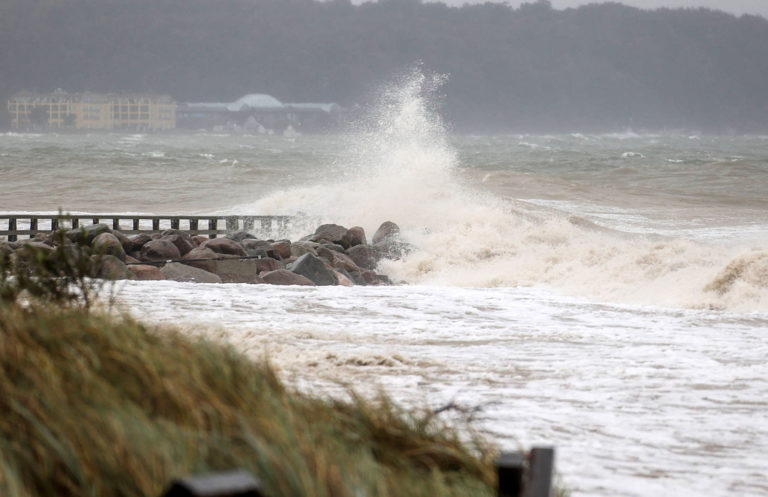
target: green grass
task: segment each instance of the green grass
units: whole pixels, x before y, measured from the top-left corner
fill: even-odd
[[[69,495],[88,496],[158,496],[172,478],[189,474],[238,468],[247,469],[260,478],[268,495],[275,497],[294,496],[424,496],[437,497],[494,495],[494,475],[491,451],[479,442],[461,442],[458,432],[429,411],[405,411],[383,397],[371,403],[353,395],[350,401],[325,400],[295,393],[282,384],[268,365],[255,363],[228,347],[181,336],[172,330],[149,328],[127,318],[120,319],[79,309],[31,304],[26,308],[14,303],[0,307],[0,495],[5,497]]]

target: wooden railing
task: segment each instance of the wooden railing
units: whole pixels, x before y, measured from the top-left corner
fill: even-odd
[[[244,216],[215,215],[211,216],[167,216],[112,214],[80,214],[76,215],[62,214],[0,214],[0,239],[6,236],[8,241],[16,241],[20,238],[32,238],[38,233],[52,232],[60,228],[73,229],[91,224],[103,223],[125,234],[133,234],[157,232],[169,229],[175,229],[194,235],[204,235],[212,238],[237,231],[243,231],[267,237],[284,237],[290,225],[298,218],[290,216],[266,216],[262,215]]]

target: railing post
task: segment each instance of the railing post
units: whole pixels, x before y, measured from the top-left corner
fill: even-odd
[[[30,238],[34,237],[38,229],[38,218],[36,217],[31,217],[30,220],[30,229],[31,233],[30,234]]]
[[[550,497],[552,489],[552,485],[554,470],[554,448],[550,447],[536,447],[531,449],[529,456],[529,469],[524,489],[523,497]]]
[[[140,219],[138,218],[133,218],[132,223],[133,227],[133,231],[138,231],[140,226]]]
[[[59,228],[59,218],[57,217],[53,217],[51,220],[51,231],[54,232],[58,230]]]
[[[119,218],[115,217],[114,219],[113,217],[112,228],[114,230],[115,230],[119,231],[120,229]]]
[[[190,231],[193,234],[198,231],[198,219],[194,219],[190,218],[189,223],[190,227]]]
[[[244,218],[244,223],[243,230],[247,232],[251,232],[253,230],[254,226],[254,218],[250,216]]]
[[[10,233],[9,233],[8,237],[8,241],[13,242],[13,241],[17,241],[17,235],[12,233],[17,230],[17,222],[15,218],[9,218],[9,225],[8,229]]]
[[[159,231],[160,221],[161,220],[157,217],[153,217],[155,218],[152,218],[152,224],[153,228],[151,228],[155,231]]]
[[[172,229],[178,230],[180,225],[180,221],[179,218],[175,217],[172,217],[170,221],[171,230]]]
[[[235,216],[228,216],[226,219],[226,230],[229,232],[233,232],[238,231],[238,218]]]
[[[73,217],[72,220],[72,228],[73,230],[78,228],[79,226],[79,220],[77,217]]]
[[[215,218],[209,218],[208,223],[209,231],[210,231],[209,236],[210,238],[214,238],[218,237],[216,232],[218,224],[218,220]]]
[[[507,452],[500,455],[496,462],[497,478],[498,478],[497,489],[497,497],[520,497],[523,487],[523,481],[526,464],[526,458],[524,454],[520,452]]]

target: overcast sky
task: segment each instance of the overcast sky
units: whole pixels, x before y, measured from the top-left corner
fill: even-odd
[[[768,0],[617,0],[621,3],[641,8],[651,9],[662,7],[678,8],[685,7],[705,7],[735,14],[758,14],[768,18]],[[600,0],[551,0],[553,7],[562,8],[574,7],[590,3],[604,3]],[[438,0],[450,5],[461,5],[465,3],[483,3],[490,0]],[[521,3],[536,1],[534,0],[495,0],[489,1],[504,1],[516,7]]]

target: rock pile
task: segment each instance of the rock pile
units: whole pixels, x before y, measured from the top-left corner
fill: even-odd
[[[390,285],[389,277],[376,272],[377,263],[383,259],[399,259],[409,250],[409,246],[399,240],[399,227],[394,223],[385,221],[377,231],[369,245],[362,227],[347,228],[334,224],[320,225],[314,233],[294,242],[287,240],[262,240],[247,232],[230,233],[224,238],[209,238],[202,236],[193,236],[178,230],[166,230],[161,233],[127,236],[102,223],[66,232],[65,243],[91,259],[93,276],[111,279],[158,280],[209,283],[238,283],[321,286],[326,285]],[[10,255],[19,250],[37,250],[53,252],[55,248],[54,236],[39,233],[34,239],[17,242],[0,242],[0,250]]]

